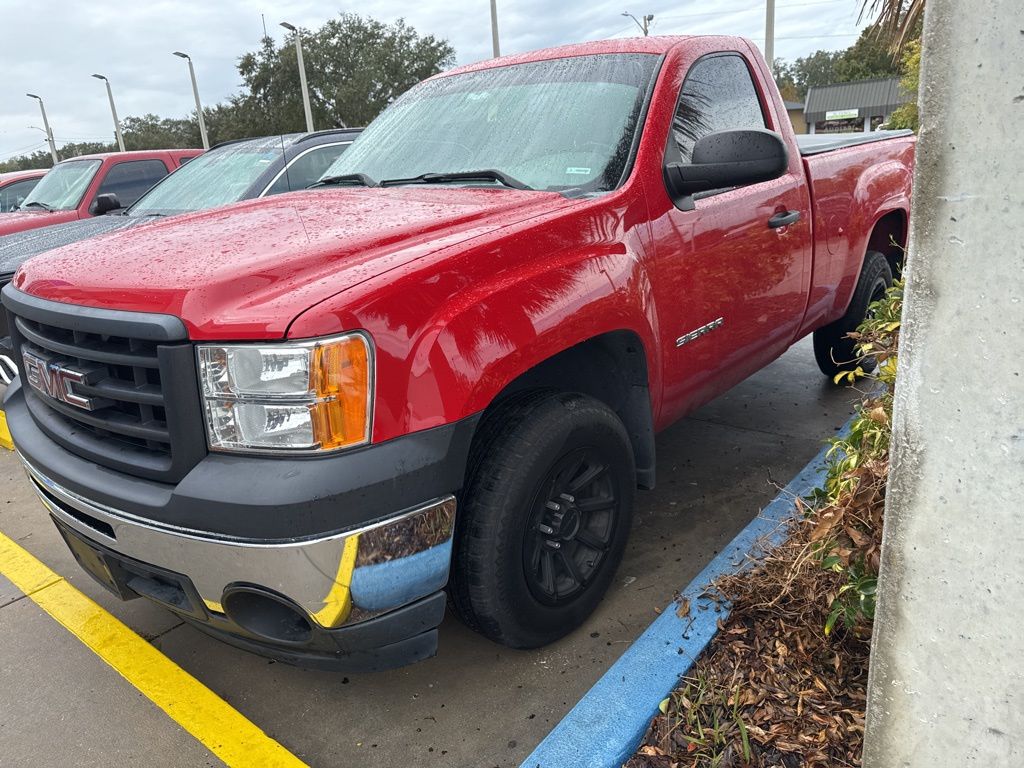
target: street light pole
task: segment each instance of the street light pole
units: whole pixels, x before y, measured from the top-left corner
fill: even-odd
[[[490,0],[491,25],[493,58],[497,58],[501,56],[500,50],[498,26],[497,7],[496,0]]]
[[[774,76],[774,36],[775,14],[775,0],[766,0],[765,44],[764,53],[770,71]]]
[[[189,55],[179,51],[174,51],[174,55],[187,61],[192,86],[196,109],[201,138],[204,150],[209,149],[209,144],[201,102],[195,73],[193,63]]]
[[[300,35],[298,29],[293,25],[287,22],[281,22],[280,26],[294,33],[297,58],[305,116],[307,132],[313,133],[314,129],[306,75],[303,58]]]
[[[641,30],[645,38],[649,33],[649,24],[654,18],[654,14],[647,14],[642,17],[642,19],[637,19],[631,12],[623,12],[622,16],[631,18]]]
[[[59,162],[52,131],[49,125],[42,98],[34,94],[28,93],[25,95],[38,101],[40,108],[45,131],[53,163],[56,164]]]
[[[125,147],[122,134],[109,80],[104,76],[100,74],[92,74],[92,77],[104,81],[105,84],[115,129],[115,134],[120,152],[125,152]]]

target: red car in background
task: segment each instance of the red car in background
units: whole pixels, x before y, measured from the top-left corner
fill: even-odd
[[[202,152],[198,149],[174,149],[107,153],[81,156],[60,162],[47,172],[20,204],[16,212],[0,217],[0,236],[99,215],[130,205],[159,180]]]
[[[0,213],[7,213],[16,209],[32,190],[43,176],[47,173],[47,169],[33,169],[0,174]]]

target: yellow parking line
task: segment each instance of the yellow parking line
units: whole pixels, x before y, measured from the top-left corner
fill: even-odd
[[[0,572],[39,606],[229,766],[302,766],[306,765],[204,685],[117,619],[5,535],[0,532]]]
[[[6,416],[3,410],[0,410],[0,446],[9,450],[13,450],[13,442],[7,425]]]

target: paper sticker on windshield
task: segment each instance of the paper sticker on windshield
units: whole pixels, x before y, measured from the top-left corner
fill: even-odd
[[[568,167],[566,170],[566,175],[591,175],[591,168],[587,167]]]

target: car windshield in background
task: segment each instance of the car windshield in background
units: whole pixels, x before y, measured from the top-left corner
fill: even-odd
[[[254,183],[276,161],[280,161],[285,147],[292,143],[295,137],[284,136],[236,143],[213,149],[191,160],[150,190],[128,212],[128,216],[171,215],[205,209],[239,201],[245,197]]]
[[[507,66],[429,80],[411,89],[383,112],[324,174],[324,179],[362,174],[376,182],[416,177],[422,174],[496,170],[536,190],[609,190],[621,182],[649,86],[657,67],[658,57],[652,54],[614,54],[575,57]],[[499,183],[479,178],[471,180],[453,180],[448,183],[473,184]]]
[[[20,205],[20,210],[70,210],[77,207],[102,161],[95,159],[65,161],[54,166],[39,182]]]

